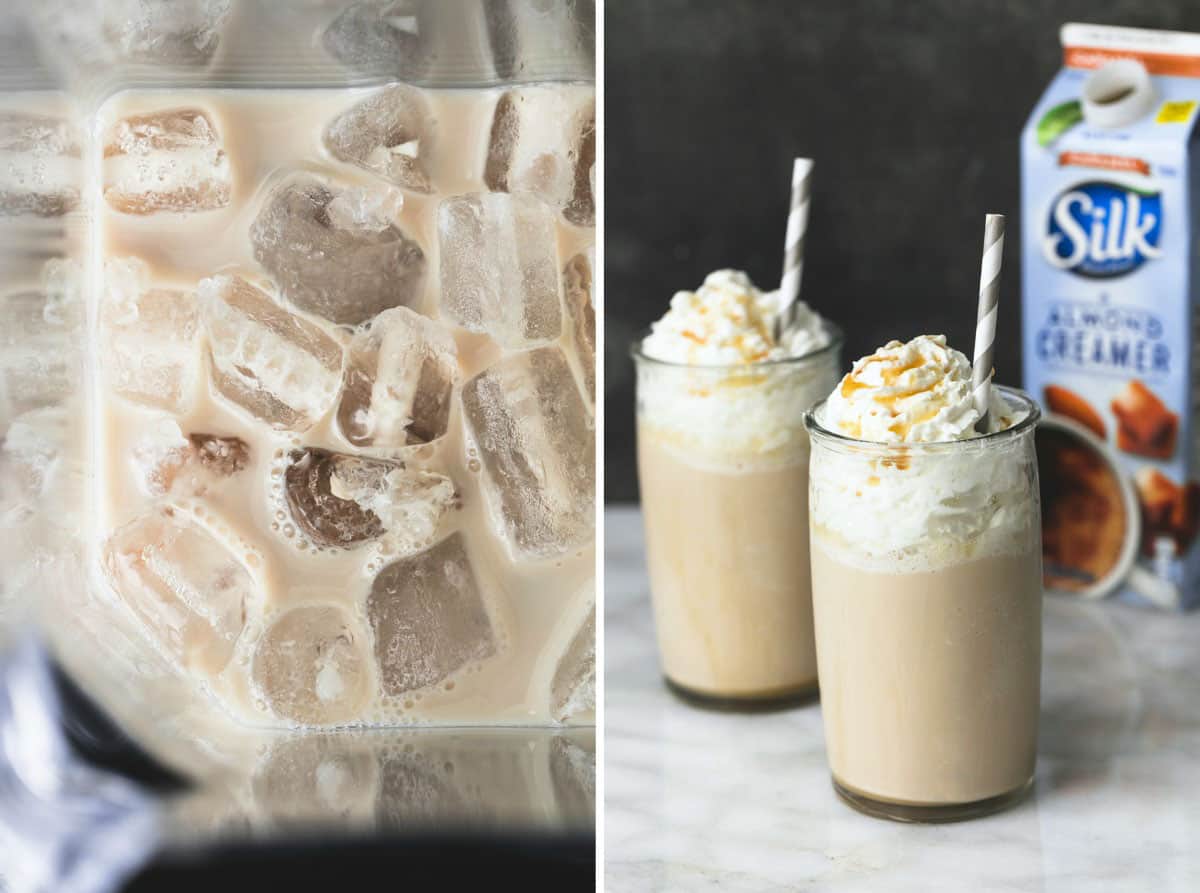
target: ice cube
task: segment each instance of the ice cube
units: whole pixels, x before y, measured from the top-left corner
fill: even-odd
[[[430,193],[431,187],[426,161],[432,154],[433,126],[432,114],[424,94],[416,88],[403,84],[390,84],[351,108],[332,121],[325,131],[325,145],[334,157],[372,172],[400,187],[422,193]]]
[[[551,711],[554,719],[561,722],[586,718],[595,711],[595,613],[593,609],[573,638],[559,661],[551,685]]]
[[[593,730],[577,729],[557,735],[551,740],[550,757],[550,769],[553,786],[561,817],[571,824],[591,825],[595,818],[595,734]]]
[[[363,822],[373,815],[378,786],[379,770],[370,734],[348,732],[332,733],[303,732],[278,741],[256,768],[252,782],[252,790],[259,810],[277,820],[308,831],[319,822]]]
[[[474,818],[473,812],[479,808],[479,790],[465,796],[459,786],[454,763],[424,736],[414,744],[381,751],[380,758],[381,781],[378,808],[380,825],[384,830],[411,832],[414,826],[461,827]]]
[[[575,354],[583,373],[585,394],[593,406],[595,401],[595,342],[596,338],[594,305],[592,301],[594,256],[590,248],[587,253],[578,254],[569,261],[563,272],[563,286],[569,329]]]
[[[437,827],[504,827],[523,821],[551,804],[542,788],[545,756],[543,742],[548,736],[538,730],[478,729],[425,730],[384,736],[380,752],[381,786],[379,805],[380,826],[386,829],[410,829],[415,825],[433,825]]]
[[[238,437],[226,437],[205,433],[191,433],[188,438],[192,448],[194,458],[201,468],[210,474],[219,477],[230,477],[245,469],[250,462],[250,446]]]
[[[211,58],[219,43],[220,29],[230,10],[231,0],[108,0],[104,5],[105,18],[104,31],[109,41],[125,59],[143,62],[162,62],[178,64],[203,64]]]
[[[215,675],[227,665],[243,628],[248,604],[256,597],[256,585],[242,558],[220,540],[210,530],[178,508],[165,505],[117,530],[104,546],[103,563],[113,590],[140,618],[160,646],[185,665]]]
[[[193,400],[199,376],[199,325],[194,296],[184,291],[149,287],[145,264],[135,259],[114,259],[105,264],[106,286],[101,313],[104,348],[100,359],[107,381],[116,392],[134,402],[179,413],[184,412]]]
[[[304,431],[328,412],[337,397],[342,371],[343,347],[320,327],[285,310],[267,294],[238,276],[220,275],[201,281],[197,289],[201,318],[209,338],[213,385],[222,395],[276,429]]]
[[[461,533],[455,533],[425,551],[390,564],[377,575],[368,598],[367,609],[374,636],[376,658],[383,690],[388,694],[397,695],[436,684],[462,668],[492,656],[497,648],[492,624]]]
[[[382,74],[408,79],[419,70],[421,45],[417,4],[412,0],[375,0],[350,4],[326,29],[322,38],[322,44],[330,55],[348,68],[361,73]]]
[[[83,350],[83,306],[73,295],[48,289],[15,293],[0,299],[0,419],[13,417],[28,410],[62,403],[72,394],[79,380],[79,368]]]
[[[346,372],[338,415],[340,430],[354,446],[400,447],[432,441],[446,434],[453,388],[458,376],[457,352],[454,339],[438,325],[406,308],[395,308],[383,312],[372,321],[369,328],[356,334],[349,346]]]
[[[592,189],[592,173],[595,162],[595,103],[590,91],[554,86],[530,86],[507,91],[499,98],[494,112],[484,172],[484,182],[490,190],[497,192],[532,192],[562,213],[568,221],[579,226],[594,226],[594,201]]]
[[[275,279],[284,295],[294,306],[340,324],[356,325],[393,306],[411,306],[421,298],[426,262],[422,248],[393,223],[398,204],[403,200],[399,192],[332,186],[308,174],[291,177],[272,190],[250,231],[256,258]]]
[[[595,225],[595,182],[596,132],[594,106],[586,120],[581,124],[574,156],[574,175],[570,197],[563,209],[563,215],[569,222],[582,227],[590,227]]]
[[[464,417],[482,458],[485,489],[493,518],[519,557],[545,558],[587,543],[592,534],[595,478],[594,435],[589,415],[561,349],[550,347],[510,356],[466,382],[462,391]]]
[[[52,489],[62,466],[70,430],[70,422],[67,412],[61,407],[47,407],[28,412],[16,418],[0,440],[0,498],[5,516],[13,518],[21,518],[45,505],[45,499]]]
[[[595,0],[507,0],[503,3],[484,4],[487,16],[491,56],[499,80],[532,83],[547,81],[585,81],[594,78],[595,38]]]
[[[110,130],[104,150],[104,197],[112,208],[122,213],[142,215],[160,212],[194,212],[223,208],[229,204],[231,193],[231,168],[220,137],[212,121],[204,111],[192,108],[180,108],[120,119]]]
[[[29,214],[44,217],[60,216],[74,210],[79,204],[81,179],[83,174],[79,141],[65,119],[48,116],[15,112],[0,112],[0,216]]]
[[[151,423],[144,434],[133,443],[128,456],[129,467],[140,489],[149,496],[161,496],[171,491],[178,476],[191,457],[192,450],[190,442],[184,435],[179,425],[173,419],[163,418]]]
[[[355,480],[360,487],[368,484],[361,479],[370,475],[382,484],[386,466],[382,463],[366,464],[365,460],[321,450],[308,449],[293,451],[285,476],[286,496],[291,515],[301,530],[318,544],[340,546],[344,548],[378,537],[383,533],[383,524],[377,515],[353,499],[334,494],[344,491],[343,479]]]
[[[250,457],[250,446],[238,437],[225,437],[204,433],[193,433],[187,436],[173,419],[163,418],[149,425],[146,433],[135,442],[130,452],[129,461],[141,491],[151,496],[161,496],[171,492],[185,497],[202,495],[213,484],[233,476],[247,467]]]
[[[451,197],[441,203],[438,213],[442,312],[457,324],[473,332],[486,333],[504,347],[519,349],[557,339],[562,329],[555,223],[550,210],[533,196],[484,193]]]
[[[349,721],[357,716],[368,696],[368,667],[364,639],[341,608],[324,605],[305,605],[289,610],[271,624],[256,645],[252,674],[254,683],[272,710],[279,716],[299,723],[320,725]]]
[[[284,477],[288,509],[297,526],[314,542],[320,545],[348,548],[386,535],[395,552],[406,554],[428,545],[436,535],[440,520],[456,501],[452,480],[440,474],[407,469],[403,463],[369,459],[310,448],[293,451]]]

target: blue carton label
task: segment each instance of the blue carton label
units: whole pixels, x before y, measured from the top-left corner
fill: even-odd
[[[1049,414],[1067,418],[1115,459],[1123,480],[1105,495],[1102,468],[1068,456],[1039,456],[1044,495],[1085,500],[1069,507],[1044,504],[1047,582],[1055,588],[1084,589],[1116,568],[1121,541],[1115,519],[1107,531],[1102,504],[1121,514],[1121,495],[1133,490],[1138,509],[1122,523],[1141,526],[1137,548],[1139,569],[1125,575],[1120,598],[1170,607],[1190,607],[1200,601],[1200,445],[1194,415],[1200,404],[1196,327],[1198,221],[1200,217],[1200,153],[1194,153],[1196,109],[1200,106],[1200,78],[1157,73],[1150,53],[1136,104],[1122,88],[1101,96],[1089,80],[1103,68],[1108,47],[1067,50],[1089,67],[1062,68],[1039,101],[1022,134],[1022,278],[1024,385]],[[1150,33],[1095,28],[1089,33],[1118,42]],[[1135,111],[1120,121],[1121,103]],[[1137,59],[1137,53],[1124,48],[1119,56]]]
[[[1070,185],[1053,200],[1042,244],[1044,258],[1053,267],[1091,278],[1110,278],[1129,274],[1149,260],[1161,257],[1162,201],[1159,192],[1142,191],[1113,182],[1096,181]]]

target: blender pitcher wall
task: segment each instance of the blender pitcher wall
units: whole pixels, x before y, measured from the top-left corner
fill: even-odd
[[[215,705],[247,722],[266,725],[591,722],[594,652],[590,622],[594,601],[592,526],[568,523],[591,498],[595,463],[587,348],[573,322],[591,302],[592,195],[594,132],[592,3],[415,3],[404,16],[383,16],[379,3],[297,4],[236,0],[156,7],[162,18],[127,17],[120,2],[82,10],[52,2],[7,20],[15,43],[38,47],[40,81],[9,57],[2,152],[37,165],[37,187],[9,188],[0,225],[35,236],[8,240],[1,300],[4,448],[5,600],[35,609],[43,630],[87,687],[136,728],[172,719],[184,724]],[[528,301],[546,316],[534,335],[489,303],[467,306],[463,297],[487,292],[492,265],[450,262],[497,250],[514,219],[539,237],[528,244],[538,268]],[[415,352],[450,359],[439,385],[441,417],[364,434],[346,426],[381,416],[372,390]],[[551,405],[574,407],[559,428],[538,428],[540,440],[501,444],[466,395],[515,385],[537,389],[538,401],[505,404],[503,426],[529,429]],[[411,264],[401,307],[342,313],[312,295],[311,286],[343,296],[371,286],[368,266],[381,258]],[[541,496],[516,511],[497,469],[504,449],[534,451],[572,476],[518,482]],[[420,609],[430,599],[443,629],[472,639],[464,648],[408,635],[404,611]],[[317,653],[321,670],[310,679],[281,644]],[[353,130],[384,108],[400,129]],[[418,541],[396,540],[418,515],[430,524]],[[353,131],[349,142],[330,137],[335,118]],[[288,255],[301,243],[318,246],[309,256]],[[329,504],[351,514],[320,519]],[[152,370],[154,387],[135,380]]]

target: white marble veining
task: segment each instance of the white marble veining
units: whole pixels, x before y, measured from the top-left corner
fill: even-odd
[[[1200,613],[1182,617],[1109,604],[1046,599],[1042,722],[1035,792],[1010,812],[965,823],[928,826],[905,825],[861,816],[837,799],[828,783],[819,704],[773,713],[738,715],[704,711],[684,704],[665,690],[659,673],[644,562],[640,513],[631,508],[609,509],[606,522],[605,887],[611,891],[911,891],[915,893],[983,893],[987,891],[1194,893],[1200,889]]]

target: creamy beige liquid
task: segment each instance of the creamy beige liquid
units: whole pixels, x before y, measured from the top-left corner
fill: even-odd
[[[814,537],[812,567],[823,717],[829,762],[835,779],[853,792],[887,802],[916,805],[965,804],[1021,789],[1033,776],[1038,724],[1041,640],[1041,552],[996,555],[923,572],[891,574],[865,570],[834,557]]]
[[[465,440],[459,400],[454,397],[447,436],[402,454],[408,465],[449,475],[461,496],[461,506],[442,520],[437,539],[461,530],[497,636],[497,653],[428,688],[396,697],[382,695],[373,660],[368,683],[373,696],[352,723],[530,723],[551,719],[550,686],[559,660],[593,608],[594,548],[590,545],[554,559],[514,561],[488,513],[481,490],[479,462]],[[233,170],[232,201],[227,208],[199,213],[136,216],[116,213],[97,197],[99,235],[91,272],[96,276],[106,258],[136,256],[148,264],[153,286],[193,290],[199,280],[221,271],[243,272],[255,282],[270,282],[254,259],[249,231],[266,191],[279,175],[300,167],[351,185],[382,185],[372,174],[330,159],[321,145],[322,130],[329,121],[369,91],[281,91],[135,92],[118,94],[103,106],[97,130],[102,134],[116,118],[176,107],[202,108],[217,125]],[[298,445],[375,456],[393,455],[384,449],[356,450],[337,429],[334,410],[303,435],[272,430],[216,393],[203,366],[198,394],[188,413],[174,417],[185,434],[197,432],[239,437],[250,446],[250,461],[232,486],[221,485],[184,504],[185,511],[197,511],[222,540],[242,552],[260,598],[247,607],[246,624],[228,666],[216,677],[193,680],[233,715],[253,723],[278,724],[249,677],[257,638],[279,612],[299,603],[342,606],[369,642],[366,600],[374,575],[392,559],[375,543],[347,550],[313,550],[279,512],[279,460]],[[438,127],[437,151],[427,163],[438,192],[427,196],[406,192],[398,225],[421,245],[427,261],[423,298],[413,309],[438,319],[437,204],[447,194],[481,191],[489,125],[500,90],[428,92]],[[146,510],[155,501],[138,485],[131,451],[167,414],[131,403],[105,389],[101,374],[94,392],[97,476],[97,541]],[[502,357],[501,349],[489,339],[446,325],[457,343],[461,384]],[[557,237],[559,269],[593,242],[594,230],[574,227],[558,218]],[[344,344],[349,331],[309,317]],[[559,342],[578,370],[569,332]]]
[[[695,465],[657,439],[652,429],[639,422],[638,455],[649,569],[660,652],[665,675],[677,685],[705,695],[734,698],[771,698],[815,687],[817,676],[808,558],[808,450],[800,450],[786,463],[773,463],[769,468],[707,467]]]

